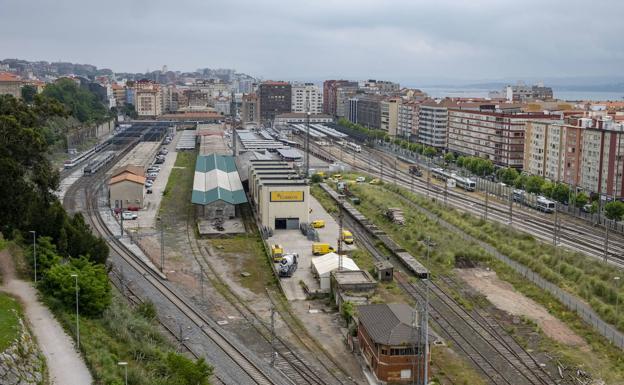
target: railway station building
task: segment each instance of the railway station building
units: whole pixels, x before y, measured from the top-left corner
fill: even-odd
[[[421,328],[412,325],[419,325],[418,319],[411,307],[406,304],[374,304],[358,306],[357,322],[358,326],[357,336],[362,356],[371,371],[379,381],[394,383],[412,383],[415,379],[424,377],[424,363],[429,368],[430,355],[423,360],[424,347],[422,343],[424,339]]]
[[[120,209],[139,210],[143,207],[145,178],[143,166],[127,165],[114,170],[108,183],[109,201],[111,209]]]

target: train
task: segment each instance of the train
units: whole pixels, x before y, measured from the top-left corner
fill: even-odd
[[[379,239],[406,268],[417,277],[423,279],[428,279],[430,276],[428,269],[419,262],[413,256],[397,243],[382,230],[372,223],[363,215],[349,203],[341,200],[339,200],[338,193],[325,185],[321,187],[336,201],[341,201],[341,204],[345,211],[369,233],[373,236]]]
[[[450,179],[454,180],[456,186],[463,189],[467,191],[475,191],[476,187],[476,182],[470,178],[458,176],[457,174],[447,171],[441,168],[432,168],[431,171],[433,177],[441,180],[446,181]]]
[[[91,161],[84,167],[83,172],[84,176],[92,175],[96,173],[104,166],[110,162],[115,156],[115,151],[108,151],[95,159]]]
[[[540,195],[533,201],[526,198],[526,194],[524,190],[518,189],[514,189],[512,192],[512,197],[513,201],[523,204],[527,206],[546,213],[553,213],[556,208],[556,202],[545,197]]]
[[[82,153],[76,157],[69,160],[64,160],[64,169],[71,169],[100,151],[110,144],[110,140],[100,143],[86,151]]]
[[[352,142],[347,142],[346,145],[346,147],[358,153],[362,152],[361,151],[361,146]]]

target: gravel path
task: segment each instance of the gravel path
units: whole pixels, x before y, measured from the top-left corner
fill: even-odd
[[[73,340],[65,332],[49,310],[38,300],[36,289],[28,282],[15,278],[12,256],[5,250],[0,253],[0,266],[2,270],[3,284],[0,289],[11,294],[20,299],[28,322],[42,352],[46,359],[51,385],[86,385],[94,383],[92,377],[83,360],[75,349]]]

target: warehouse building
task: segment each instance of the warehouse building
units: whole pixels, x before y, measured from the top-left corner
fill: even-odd
[[[309,186],[306,181],[293,172],[289,172],[293,168],[281,162],[274,164],[270,161],[250,160],[248,178],[249,194],[253,202],[262,226],[270,230],[299,229],[300,223],[309,223]]]
[[[226,155],[211,154],[207,155],[201,155],[197,157],[192,196],[192,202],[195,207],[197,217],[203,219],[227,219],[234,218],[236,214],[236,205],[248,202],[233,158],[234,157]]]
[[[144,187],[146,179],[144,175],[144,170],[142,166],[127,165],[114,170],[108,183],[109,189],[109,204],[112,209],[133,209],[138,210],[143,207],[144,191]]]

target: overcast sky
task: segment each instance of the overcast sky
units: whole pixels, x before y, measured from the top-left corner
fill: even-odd
[[[408,83],[454,79],[474,80],[529,77],[621,75],[624,61],[624,0],[333,0],[59,0],[0,0],[0,58],[16,57],[30,60],[67,61],[92,64],[117,71],[141,72],[158,69],[165,65],[174,70],[194,70],[198,68],[231,68],[267,79],[314,80],[337,77],[357,79],[370,78],[386,79]]]

